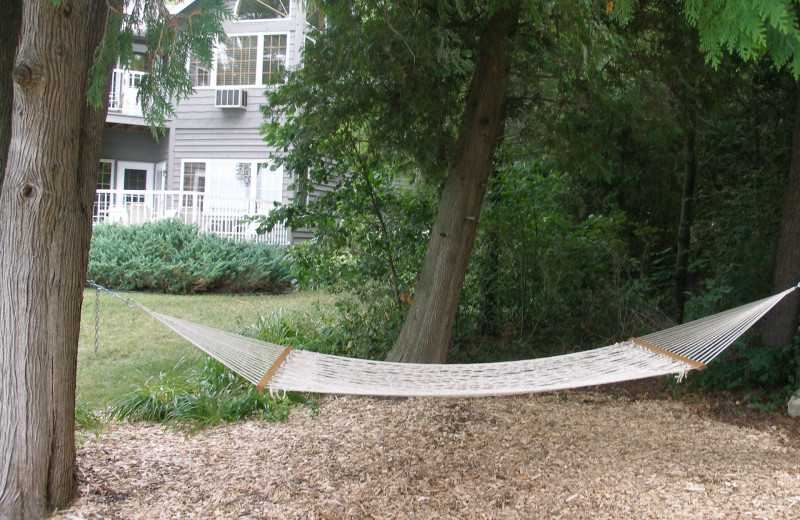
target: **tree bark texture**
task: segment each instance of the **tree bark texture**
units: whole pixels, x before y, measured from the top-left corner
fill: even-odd
[[[680,219],[677,241],[677,251],[675,285],[676,319],[680,323],[683,319],[688,276],[689,252],[690,245],[694,194],[697,169],[695,142],[695,116],[691,108],[686,118],[686,127],[684,131],[684,178]]]
[[[108,3],[104,0],[63,0],[57,4],[48,0],[25,0],[22,5],[22,20],[13,68],[13,107],[4,181],[0,193],[0,354],[0,519],[43,519],[53,508],[65,505],[73,495],[75,462],[74,431],[75,381],[81,304],[91,230],[91,217],[105,108],[88,108],[86,100],[88,74],[96,48],[104,35]]]
[[[514,6],[499,11],[492,17],[480,39],[474,71],[467,97],[465,113],[452,163],[444,186],[439,209],[425,257],[417,291],[402,329],[387,359],[391,361],[429,363],[442,363],[446,361],[454,321],[469,259],[473,248],[479,216],[486,189],[500,127],[505,99],[505,80],[507,73],[506,47],[518,24],[519,8]]]
[[[780,292],[800,282],[800,82],[797,89],[794,127],[791,154],[790,168],[781,220],[778,243],[773,271],[773,292]],[[795,291],[780,302],[765,318],[761,340],[764,345],[776,345],[787,346],[792,344],[794,335],[797,331],[800,317],[800,294]]]
[[[19,33],[22,5],[21,0],[8,0],[4,5],[4,14],[0,18],[0,189],[2,187],[9,142],[11,137],[11,120],[13,93],[12,71]]]

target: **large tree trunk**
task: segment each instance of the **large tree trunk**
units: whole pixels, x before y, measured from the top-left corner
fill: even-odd
[[[518,24],[519,7],[513,6],[498,11],[489,21],[479,43],[474,71],[466,102],[466,108],[454,157],[444,186],[438,214],[432,232],[416,294],[403,327],[387,359],[393,361],[431,363],[443,363],[446,359],[453,325],[468,263],[474,242],[478,220],[486,188],[502,117],[505,94],[504,87],[507,70],[506,47]]]
[[[105,31],[107,0],[67,1],[27,0],[23,2],[22,21],[13,71],[13,109],[4,183],[0,195],[0,281],[0,380],[3,386],[0,396],[0,519],[36,519],[45,517],[52,508],[65,505],[73,494],[75,461],[74,432],[75,378],[82,294],[91,232],[92,204],[105,108],[88,108],[86,98],[89,71],[95,50]]]
[[[780,292],[800,282],[800,82],[796,94],[796,103],[790,169],[782,215],[781,226],[773,273],[773,292]],[[796,291],[782,300],[765,318],[762,339],[764,345],[791,345],[798,328],[798,322],[800,315],[800,294]]]
[[[675,283],[676,319],[679,323],[683,321],[688,275],[689,253],[691,234],[693,203],[697,166],[695,144],[695,115],[691,107],[687,112],[684,133],[684,178],[680,219],[677,241],[677,253]]]

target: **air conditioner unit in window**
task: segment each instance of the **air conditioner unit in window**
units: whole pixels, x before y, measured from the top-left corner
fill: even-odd
[[[215,106],[222,108],[243,108],[247,106],[247,91],[243,89],[217,89],[215,93]]]

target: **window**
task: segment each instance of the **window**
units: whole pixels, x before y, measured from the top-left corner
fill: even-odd
[[[289,18],[289,0],[240,0],[237,11],[237,16],[238,20],[253,20],[264,19]]]
[[[139,169],[130,169],[126,168],[124,171],[124,178],[123,182],[125,190],[146,190],[147,170]]]
[[[229,36],[227,43],[222,46],[221,52],[217,60],[217,86],[256,85],[256,70],[258,50],[257,46],[258,36]]]
[[[183,168],[183,191],[205,193],[205,185],[206,163],[202,162],[186,162]],[[189,213],[184,214],[183,217],[195,222],[199,216],[199,212],[203,212],[203,198],[193,193],[189,195],[182,195],[181,207],[185,210],[188,208]]]
[[[111,189],[111,182],[112,162],[106,161],[99,161],[98,168],[97,189]]]
[[[109,192],[97,193],[93,206],[93,222],[99,222],[105,220],[108,216],[109,209],[111,206],[113,194]],[[113,163],[110,161],[101,160],[98,164],[97,190],[111,190],[111,182]]]
[[[257,180],[255,198],[262,202],[265,201],[268,205],[261,211],[272,209],[271,203],[274,201],[280,202],[282,199],[283,177],[283,172],[282,168],[272,169],[269,164],[263,163],[257,164]]]
[[[197,57],[190,57],[189,66],[189,74],[192,86],[195,87],[201,87],[210,86],[210,68],[202,64]]]
[[[133,71],[148,72],[149,70],[149,65],[146,54],[139,52],[133,52],[129,69]]]
[[[183,191],[190,191],[205,192],[205,178],[206,164],[203,162],[188,162],[184,164],[183,179]]]
[[[202,209],[209,214],[247,214],[266,213],[274,207],[273,202],[280,202],[282,197],[283,177],[283,168],[272,169],[268,163],[252,160],[243,161],[219,160],[220,161],[185,162],[183,168],[183,192],[199,192],[204,194],[203,198],[197,197]],[[184,207],[193,205],[195,196],[188,194],[184,196]]]
[[[282,81],[287,57],[287,35],[282,34],[276,35],[265,35],[263,49],[263,63],[262,84],[267,85],[275,84]]]
[[[229,37],[225,44],[220,45],[216,61],[216,86],[245,86],[272,85],[283,81],[287,63],[288,34],[265,34],[263,35],[242,35]],[[210,72],[202,67],[196,60],[191,60],[189,66],[190,75],[194,86],[209,86],[212,82]]]
[[[146,190],[147,176],[147,170],[125,168],[123,174],[123,186],[124,190],[136,190],[141,191]],[[144,203],[144,194],[125,194],[125,201],[128,203]]]

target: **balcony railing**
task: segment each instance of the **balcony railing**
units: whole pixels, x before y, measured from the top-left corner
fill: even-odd
[[[129,115],[142,116],[141,108],[137,101],[137,97],[141,81],[145,74],[144,72],[119,69],[115,69],[112,74],[111,81],[111,86],[109,94],[109,111]]]
[[[125,225],[136,224],[170,218],[180,218],[184,223],[197,225],[201,232],[212,233],[224,238],[240,241],[247,240],[280,244],[289,244],[290,238],[288,230],[283,225],[276,225],[270,233],[261,235],[256,232],[259,223],[244,220],[249,216],[266,215],[274,206],[273,202],[265,200],[219,197],[200,192],[137,190],[120,190],[98,189],[93,209],[93,223],[117,223]]]

